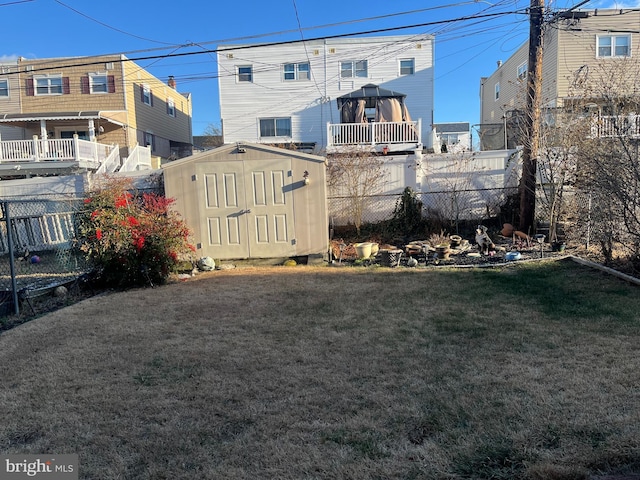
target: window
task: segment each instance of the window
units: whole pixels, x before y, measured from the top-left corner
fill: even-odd
[[[291,63],[283,65],[283,77],[285,81],[304,80],[310,80],[310,66],[308,62],[306,63]]]
[[[151,151],[154,151],[154,136],[153,134],[149,132],[145,132],[144,135],[144,146],[150,147]]]
[[[90,92],[91,94],[98,93],[108,93],[108,85],[107,74],[92,73],[94,74],[89,74]]]
[[[525,62],[524,62],[518,66],[517,69],[517,75],[518,79],[523,80],[527,77],[528,67],[527,63]]]
[[[459,135],[456,133],[442,133],[444,134],[440,134],[441,139],[441,143],[443,143],[449,145],[454,145],[460,142]]]
[[[9,89],[8,80],[0,80],[0,98],[9,96]]]
[[[497,100],[500,98],[500,84],[499,82],[495,84],[494,91],[495,92],[494,99]]]
[[[63,81],[62,76],[58,75],[42,76],[34,77],[35,83],[35,95],[59,95],[63,94]]]
[[[141,90],[141,99],[144,104],[151,106],[153,105],[152,97],[152,93],[150,87],[147,85],[142,85]]]
[[[240,82],[252,82],[252,66],[238,66],[237,69],[237,81]]]
[[[168,98],[166,103],[167,107],[167,114],[170,116],[175,117],[176,115],[175,108],[175,104],[173,99]]]
[[[413,58],[409,59],[401,59],[400,62],[400,75],[413,75],[415,72],[415,62]]]
[[[260,137],[291,137],[291,117],[286,118],[264,118],[259,120],[260,126]]]
[[[597,36],[597,57],[626,57],[630,56],[630,35],[609,35],[605,36]]]
[[[341,78],[368,77],[368,66],[366,60],[362,60],[360,61],[351,61],[341,62],[341,70],[340,74]]]

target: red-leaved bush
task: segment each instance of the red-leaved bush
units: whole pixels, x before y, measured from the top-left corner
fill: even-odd
[[[89,193],[84,200],[77,224],[77,244],[93,266],[96,277],[103,285],[123,287],[164,283],[181,259],[190,259],[196,247],[189,243],[190,231],[178,213],[171,210],[170,206],[175,201],[154,193],[135,194],[130,180],[116,179],[109,179],[100,189]]]

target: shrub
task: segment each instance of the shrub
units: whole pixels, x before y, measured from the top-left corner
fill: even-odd
[[[174,200],[154,193],[136,194],[130,180],[109,179],[101,188],[90,193],[84,200],[83,207],[78,215],[76,244],[94,268],[95,277],[102,285],[122,287],[159,284],[164,283],[180,261],[190,256],[196,249],[188,242],[190,231],[177,212],[172,211],[170,207]]]

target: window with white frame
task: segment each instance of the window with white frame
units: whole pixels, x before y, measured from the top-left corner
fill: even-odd
[[[341,78],[353,78],[357,77],[364,78],[368,77],[368,64],[367,60],[362,60],[358,61],[345,61],[341,62],[341,69],[340,74]]]
[[[495,85],[494,90],[494,99],[497,100],[500,98],[500,84],[498,81]]]
[[[260,132],[260,137],[291,137],[291,117],[284,117],[282,118],[263,118],[259,120]]]
[[[0,79],[0,98],[5,98],[9,96],[9,87],[8,80],[4,80]]]
[[[43,76],[38,76],[34,77],[35,87],[35,95],[63,95],[63,80],[61,75],[45,75]]]
[[[168,98],[166,103],[167,107],[167,114],[170,116],[174,117],[176,116],[174,99]]]
[[[517,68],[517,76],[519,80],[523,80],[527,77],[528,67],[527,63],[523,61]]]
[[[148,147],[153,151],[154,151],[154,135],[150,132],[144,132],[144,145]]]
[[[237,69],[237,81],[240,82],[252,82],[253,80],[253,71],[252,66],[238,66]]]
[[[310,80],[310,64],[307,62],[303,63],[288,63],[283,65],[283,78],[285,81]]]
[[[108,93],[108,75],[105,73],[91,73],[87,76],[89,76],[90,94],[100,93]]]
[[[597,57],[627,57],[631,55],[630,49],[631,41],[631,35],[605,35],[601,36],[597,36]]]
[[[152,95],[150,87],[147,85],[143,85],[142,88],[142,102],[147,105],[152,105],[152,99],[151,97]]]
[[[400,75],[413,75],[415,72],[415,60],[412,58],[408,59],[400,59]]]
[[[454,145],[458,143],[459,143],[460,139],[458,134],[456,133],[442,133],[441,135],[440,133],[441,143],[443,143],[449,145]]]

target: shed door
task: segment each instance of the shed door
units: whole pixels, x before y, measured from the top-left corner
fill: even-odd
[[[290,173],[292,163],[287,159],[272,160],[252,162],[226,162],[202,164],[197,167],[197,175],[204,180],[204,188],[200,190],[201,220],[201,228],[203,252],[214,258],[264,258],[295,255],[293,211]]]

